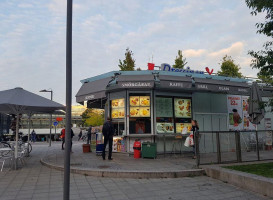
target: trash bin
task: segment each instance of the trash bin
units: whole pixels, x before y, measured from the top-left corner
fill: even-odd
[[[134,158],[139,159],[137,158],[141,158],[141,142],[139,140],[135,140],[133,147],[134,151]]]
[[[154,158],[154,160],[157,156],[157,145],[156,143],[144,142],[142,144],[142,158]]]
[[[104,146],[103,137],[102,133],[98,133],[100,132],[96,133],[96,155],[102,155],[103,150]]]
[[[90,144],[84,144],[82,145],[83,149],[83,153],[87,153],[90,152]]]

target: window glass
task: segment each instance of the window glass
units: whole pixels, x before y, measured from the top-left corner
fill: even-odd
[[[191,107],[191,99],[174,98],[174,102],[175,116],[177,118],[191,118],[191,112],[192,114]]]
[[[156,97],[156,127],[157,133],[174,133],[174,128],[173,111],[173,103],[172,98],[160,97]]]
[[[191,99],[179,98],[174,98],[174,106],[176,129],[176,133],[189,132],[190,132],[191,128],[192,109],[191,106]]]
[[[111,101],[111,110],[112,114],[111,115],[113,119],[124,118],[125,116],[125,109],[124,98],[120,99],[115,99]]]
[[[117,136],[122,136],[124,134],[124,130],[125,126],[124,127],[124,122],[117,122],[113,121],[114,131],[115,131],[114,135]]]
[[[131,96],[130,99],[130,117],[150,117],[150,96]]]
[[[130,102],[130,110],[129,108],[130,113],[129,128],[129,133],[134,134],[144,134],[151,133],[151,119],[150,96],[145,95],[141,95],[137,96],[136,95],[132,95],[129,100]]]

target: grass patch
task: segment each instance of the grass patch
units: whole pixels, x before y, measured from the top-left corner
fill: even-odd
[[[271,178],[273,178],[273,163],[262,163],[260,164],[256,164],[242,165],[228,166],[223,167],[225,168],[240,171],[249,173],[266,177]]]

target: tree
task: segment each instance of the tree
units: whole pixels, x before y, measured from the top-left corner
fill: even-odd
[[[186,59],[186,58],[183,59],[182,51],[180,50],[178,50],[178,56],[176,56],[175,63],[173,66],[173,68],[179,68],[183,69],[186,65],[187,64]]]
[[[139,67],[135,70],[139,71],[142,71],[140,67]]]
[[[239,65],[236,65],[234,60],[230,57],[232,56],[225,55],[222,60],[221,63],[218,64],[222,65],[219,67],[221,67],[221,71],[218,71],[217,74],[222,76],[235,77],[241,78],[242,76],[243,75],[239,72],[240,68]]]
[[[273,85],[273,51],[272,47],[273,45],[273,41],[268,41],[263,45],[264,49],[256,52],[254,51],[249,51],[249,53],[253,58],[251,65],[251,67],[259,69],[258,77],[262,79],[264,81],[272,85]],[[266,35],[268,37],[272,39],[273,37],[273,4],[272,0],[246,0],[246,3],[248,7],[252,10],[251,14],[255,16],[259,13],[265,13],[265,22],[263,23],[256,23],[257,33]]]
[[[89,108],[87,109],[83,112],[81,116],[82,116],[83,126],[90,126],[90,125],[94,126],[98,126],[103,125],[104,119],[104,111],[100,109],[91,109]]]
[[[125,54],[125,58],[122,62],[119,58],[119,65],[118,65],[120,69],[120,71],[134,71],[135,69],[134,70],[135,66],[135,60],[131,57],[133,56],[133,52],[128,48],[127,47]]]

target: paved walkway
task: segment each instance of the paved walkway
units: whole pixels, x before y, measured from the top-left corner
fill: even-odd
[[[191,159],[191,155],[186,156],[182,156],[179,154],[164,157],[163,155],[158,157],[160,159],[135,159],[127,154],[121,153],[113,153],[113,160],[102,160],[102,156],[97,156],[95,152],[89,153],[82,153],[82,142],[73,142],[73,152],[75,152],[71,154],[71,167],[74,171],[73,172],[77,173],[80,171],[85,171],[81,174],[87,174],[95,176],[125,177],[136,178],[144,178],[167,177],[172,177],[194,175],[199,175],[203,172],[199,169],[195,169],[195,160]],[[46,163],[48,167],[49,166],[53,167],[57,167],[57,169],[62,169],[64,160],[64,151],[60,150],[60,145],[56,144],[51,147],[46,156],[42,159],[42,163]],[[191,174],[182,172],[189,172],[193,174]]]
[[[118,178],[106,178],[87,176],[76,174],[71,174],[71,199],[108,199],[106,200],[116,199],[120,200],[125,199],[160,199],[164,200],[177,199],[195,199],[197,200],[216,199],[269,199],[264,197],[205,176],[178,178],[173,179],[169,178],[159,179],[140,179]],[[16,171],[8,171],[6,168],[0,175],[0,200],[11,200],[16,199],[25,200],[29,199],[36,200],[58,200],[62,199],[63,191],[63,172],[49,168],[40,164],[39,160],[52,152],[52,148],[57,148],[54,143],[50,149],[46,143],[37,143],[33,145],[33,150],[30,157],[26,159],[27,165]]]

